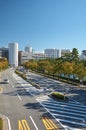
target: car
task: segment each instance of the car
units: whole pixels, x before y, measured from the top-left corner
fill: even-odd
[[[4,83],[9,83],[9,80],[8,79],[4,79]]]

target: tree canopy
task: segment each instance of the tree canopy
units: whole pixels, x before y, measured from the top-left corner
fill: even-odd
[[[49,59],[41,60],[35,61],[37,60],[31,60],[25,63],[24,66],[28,69],[29,69],[42,72],[43,73],[54,75],[61,75],[59,76],[63,75],[66,76],[70,78],[70,77],[72,74],[74,78],[77,77],[78,77],[79,80],[83,79],[86,75],[86,61],[80,61],[79,58],[79,54],[77,49],[75,48],[73,48],[72,52],[68,54],[66,54],[63,56],[57,59]]]

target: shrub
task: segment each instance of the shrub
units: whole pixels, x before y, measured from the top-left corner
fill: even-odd
[[[51,95],[52,97],[63,100],[67,99],[67,97],[64,97],[66,96],[62,93],[58,92],[52,92]]]

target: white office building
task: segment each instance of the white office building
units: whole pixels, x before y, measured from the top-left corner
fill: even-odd
[[[49,58],[57,58],[61,57],[61,50],[57,49],[45,49],[44,54],[45,52],[45,55]]]
[[[9,63],[12,67],[13,66],[17,67],[18,65],[18,43],[14,42],[16,43],[9,43]]]
[[[21,64],[25,62],[28,62],[31,58],[32,60],[32,53],[23,51],[21,53]]]
[[[32,47],[28,46],[25,47],[25,52],[33,53],[32,52]]]
[[[48,58],[47,55],[41,52],[36,52],[32,54],[32,59],[39,60],[41,60],[39,59],[43,60]]]

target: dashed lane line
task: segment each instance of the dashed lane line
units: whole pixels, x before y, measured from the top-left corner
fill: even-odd
[[[10,85],[12,86],[13,89],[14,87],[14,85]]]
[[[18,93],[17,95],[20,101],[22,101],[22,99]]]
[[[36,124],[31,116],[30,117],[31,121],[33,122],[34,126],[36,129],[37,130],[39,130]]]

